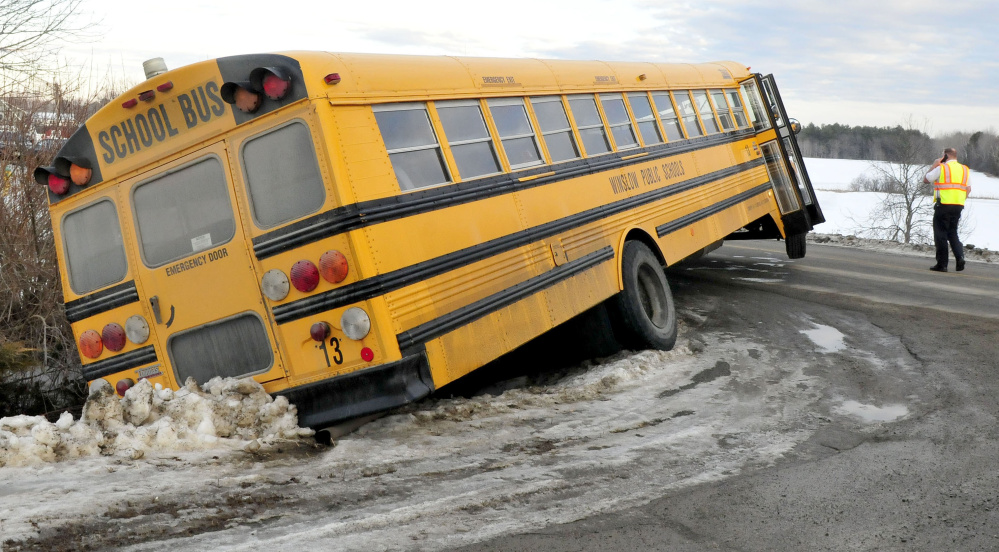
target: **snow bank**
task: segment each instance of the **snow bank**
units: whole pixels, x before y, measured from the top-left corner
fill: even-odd
[[[22,466],[96,455],[115,456],[137,459],[152,451],[202,450],[216,448],[240,449],[252,452],[275,445],[278,441],[312,436],[313,431],[297,427],[297,409],[284,397],[272,398],[255,380],[214,378],[201,387],[192,379],[179,391],[154,387],[146,380],[141,381],[119,398],[109,385],[96,389],[88,400],[78,421],[66,412],[54,424],[39,416],[17,416],[0,419],[0,466]]]

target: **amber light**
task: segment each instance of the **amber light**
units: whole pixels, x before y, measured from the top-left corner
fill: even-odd
[[[93,330],[87,330],[81,334],[79,341],[80,352],[85,356],[92,359],[99,357],[103,351],[103,344],[100,334]]]
[[[340,252],[336,250],[331,250],[324,253],[320,258],[319,269],[322,276],[325,280],[331,283],[340,283],[345,279],[349,271],[349,267],[346,257]]]
[[[240,88],[235,91],[235,104],[237,108],[244,112],[253,113],[259,108],[261,101],[260,95],[244,88]]]
[[[224,102],[234,105],[241,111],[247,113],[252,113],[259,109],[262,102],[262,95],[250,89],[250,82],[227,82],[220,88],[220,94]]]
[[[72,182],[80,186],[84,186],[89,183],[92,176],[92,169],[80,166],[73,163],[70,167],[70,178]]]

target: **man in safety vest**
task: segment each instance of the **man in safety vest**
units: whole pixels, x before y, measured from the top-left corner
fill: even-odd
[[[924,178],[925,183],[932,183],[934,187],[934,205],[933,228],[936,251],[936,264],[929,270],[947,272],[948,260],[948,242],[953,251],[956,261],[956,271],[962,271],[965,267],[963,246],[958,237],[958,227],[962,211],[967,198],[970,194],[971,188],[968,182],[970,169],[956,161],[957,153],[956,148],[946,148],[942,158],[934,163]]]

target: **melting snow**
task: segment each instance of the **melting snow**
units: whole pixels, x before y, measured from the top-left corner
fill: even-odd
[[[0,419],[0,466],[24,466],[97,455],[127,457],[136,460],[151,451],[202,450],[216,448],[239,449],[254,451],[269,447],[282,440],[311,436],[312,430],[298,428],[296,409],[283,397],[273,398],[253,379],[230,379],[214,378],[200,388],[192,379],[178,392],[153,386],[144,379],[119,398],[109,386],[97,388],[88,400],[78,421],[66,412],[54,424],[39,416],[17,416]]]

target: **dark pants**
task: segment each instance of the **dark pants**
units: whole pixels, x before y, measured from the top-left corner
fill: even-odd
[[[956,261],[960,262],[964,261],[964,255],[963,246],[958,237],[958,226],[964,205],[940,204],[934,204],[933,226],[934,240],[936,250],[936,264],[941,267],[948,267],[948,243],[953,251]]]

